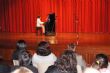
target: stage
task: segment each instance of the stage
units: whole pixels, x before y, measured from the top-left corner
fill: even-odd
[[[74,41],[77,45],[77,52],[83,55],[87,63],[92,63],[93,59],[97,53],[104,53],[108,55],[110,58],[110,34],[108,33],[55,33],[57,34],[53,36],[37,35],[35,34],[37,33],[0,33],[1,37],[0,35],[0,57],[6,60],[11,60],[11,57],[12,53],[16,47],[16,42],[21,39],[25,40],[27,44],[27,49],[33,54],[35,52],[35,48],[36,48],[38,43],[41,41],[49,41],[51,45],[51,49],[53,53],[54,52],[57,56],[61,56],[59,55],[66,49],[67,45],[67,44],[72,43],[74,43]]]

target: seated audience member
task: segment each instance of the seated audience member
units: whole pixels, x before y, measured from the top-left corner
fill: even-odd
[[[77,62],[75,53],[71,50],[65,50],[63,54],[62,54],[60,58],[58,58],[54,65],[50,66],[47,70],[46,73],[50,73],[51,69],[52,71],[52,72],[56,73],[54,72],[59,73],[82,73],[82,71],[81,66],[77,65]],[[54,69],[53,70],[53,68],[54,68]]]
[[[96,62],[99,66],[99,69],[100,73],[110,73],[110,70],[108,68],[108,57],[104,54],[97,54],[96,57]]]
[[[20,51],[22,51],[26,50],[26,42],[23,40],[19,40],[16,45],[16,49],[13,53],[12,58],[14,67],[15,66],[19,66],[18,55]]]
[[[20,51],[18,57],[19,65],[22,66],[28,66],[32,65],[32,57],[30,53],[26,51]]]
[[[35,73],[33,72],[29,69],[25,67],[19,67],[17,68],[13,71],[10,73]]]
[[[92,67],[86,69],[84,73],[110,73],[110,70],[107,68],[108,67],[108,57],[105,54],[98,54],[96,55],[96,58],[93,64],[92,64]],[[92,71],[95,70],[96,72]],[[100,71],[98,72],[98,71]],[[97,70],[97,71],[96,70]]]
[[[70,43],[72,44],[69,44],[67,49],[69,50],[73,50],[71,51],[75,52],[76,56],[77,64],[81,66],[81,67],[83,71],[86,67],[86,63],[82,56],[80,54],[76,53],[76,44],[74,43]]]
[[[24,51],[20,51],[18,55],[18,58],[19,66],[15,66],[11,68],[14,69],[18,67],[18,68],[22,66],[23,66],[29,69],[34,73],[38,73],[37,67],[36,69],[32,64],[32,57],[30,53],[25,50]]]
[[[49,43],[45,41],[41,41],[38,45],[37,49],[36,50],[36,54],[35,52],[32,58],[32,62],[33,66],[35,66],[38,70],[39,73],[45,73],[45,72],[49,66],[53,65],[54,63],[57,59],[55,55],[51,52],[50,48],[50,44]]]
[[[84,71],[84,73],[100,73],[99,69],[98,71],[99,67],[99,66],[96,61],[92,64],[92,66],[91,67],[87,67]]]

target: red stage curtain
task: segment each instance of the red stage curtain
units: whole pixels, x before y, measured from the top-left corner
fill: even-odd
[[[62,32],[60,33],[71,32],[92,32],[90,33],[99,32],[110,32],[110,1],[108,0],[0,0],[0,32],[16,32],[20,33],[29,32],[35,32],[36,21],[36,17],[39,15],[41,16],[42,20],[42,21],[46,21],[46,18],[49,13],[55,12],[56,16],[56,32]]]
[[[107,17],[108,27],[108,32],[110,32],[110,0],[108,0],[107,4],[108,2],[107,6],[108,4],[107,9],[108,7],[107,11],[108,9],[107,13],[108,12],[107,14],[108,18]]]

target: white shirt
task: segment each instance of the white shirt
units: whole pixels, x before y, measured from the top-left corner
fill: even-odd
[[[40,18],[37,18],[37,22],[36,27],[41,27],[41,26],[44,22],[41,21]]]
[[[107,67],[110,71],[110,62],[108,62],[108,67]]]
[[[80,65],[82,70],[84,70],[86,67],[86,65],[85,61],[81,55],[77,54],[76,55],[77,64]]]
[[[107,68],[102,68],[104,69],[100,69],[100,73],[110,73],[110,70]]]
[[[80,65],[77,65],[76,69],[77,67],[77,73],[82,73],[82,70]]]
[[[101,72],[96,69],[91,67],[89,67],[85,69],[84,73],[99,73]]]
[[[39,73],[45,73],[45,72],[48,68],[49,66],[53,65],[56,60],[57,60],[56,56],[52,53],[50,55],[46,56],[42,56],[38,55],[35,53],[32,58],[32,62],[33,66],[35,66],[38,70]]]

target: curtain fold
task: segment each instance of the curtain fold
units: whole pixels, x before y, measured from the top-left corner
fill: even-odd
[[[36,18],[39,14],[41,16],[41,20],[45,22],[48,14],[51,13],[55,13],[56,15],[56,31],[57,33],[78,32],[86,32],[91,33],[102,32],[107,33],[105,32],[110,32],[110,1],[108,0],[0,0],[0,32],[8,32],[23,33],[34,32],[36,31],[35,26],[36,28]]]

